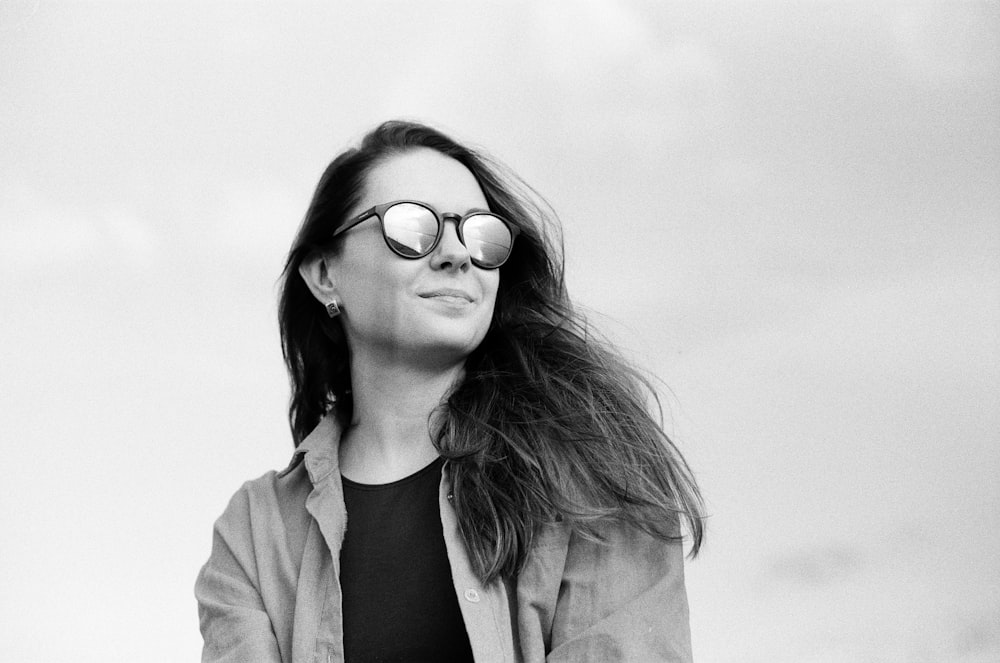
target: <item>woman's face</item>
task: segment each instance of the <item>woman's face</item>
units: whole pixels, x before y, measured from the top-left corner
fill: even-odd
[[[473,265],[466,247],[460,242],[454,221],[446,221],[442,239],[429,255],[419,259],[404,259],[386,247],[377,218],[373,217],[344,233],[340,252],[328,260],[330,278],[344,309],[341,318],[352,353],[367,351],[386,360],[439,364],[459,363],[481,343],[490,325],[499,282],[499,270],[484,270]],[[472,173],[457,161],[431,149],[419,148],[394,156],[374,167],[368,176],[359,202],[348,218],[379,204],[404,199],[427,202],[441,213],[463,214],[473,209],[488,209],[487,201]]]

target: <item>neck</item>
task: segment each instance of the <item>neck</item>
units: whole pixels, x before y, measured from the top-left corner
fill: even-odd
[[[462,374],[463,367],[461,363],[444,367],[424,367],[386,364],[385,357],[371,358],[359,353],[351,356],[353,414],[350,426],[344,433],[339,450],[342,473],[350,479],[364,483],[385,483],[405,477],[432,462],[439,455],[432,444],[432,431],[436,425],[434,414]]]

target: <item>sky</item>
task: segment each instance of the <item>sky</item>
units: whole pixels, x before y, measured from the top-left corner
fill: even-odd
[[[671,3],[600,0],[537,2],[64,2],[1,0],[0,9],[0,427],[6,471],[0,518],[0,661],[192,661],[201,649],[192,583],[210,548],[212,523],[241,483],[287,463],[292,448],[286,418],[288,390],[277,336],[275,293],[285,253],[325,164],[381,120],[397,116],[428,122],[499,157],[545,197],[562,218],[569,292],[591,321],[661,383],[665,427],[694,467],[710,511],[705,551],[686,568],[696,660],[719,663],[1000,661],[1000,399],[1000,4],[993,2],[793,2]]]

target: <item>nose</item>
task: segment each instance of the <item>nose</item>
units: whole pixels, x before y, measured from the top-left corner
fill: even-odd
[[[458,225],[460,217],[454,214],[443,214],[443,222],[442,237],[430,256],[432,268],[455,272],[467,272],[471,265],[471,257],[466,247],[461,241],[458,234]]]

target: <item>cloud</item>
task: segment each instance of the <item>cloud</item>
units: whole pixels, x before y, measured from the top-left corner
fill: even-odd
[[[201,244],[201,251],[214,256],[221,256],[238,263],[268,264],[276,268],[267,273],[277,274],[285,253],[306,210],[309,200],[273,183],[242,181],[222,185],[208,224],[209,232]]]
[[[81,268],[86,265],[115,263],[130,266],[142,266],[155,257],[159,241],[152,227],[136,214],[121,206],[86,207],[70,205],[47,195],[39,189],[13,179],[8,181],[0,200],[0,219],[4,220],[0,228],[0,268],[6,275],[17,276],[49,269]]]
[[[608,79],[593,77],[595,67],[605,68],[609,63],[617,64],[634,61],[636,55],[648,49],[652,36],[647,26],[636,12],[622,3],[611,0],[587,0],[583,2],[571,2],[564,0],[560,2],[539,3],[533,6],[534,45],[546,56],[542,63],[553,78],[569,77],[577,81],[584,81],[589,78],[593,84]]]
[[[715,134],[725,123],[724,107],[730,87],[715,49],[705,37],[654,28],[658,12],[641,12],[625,3],[594,0],[584,3],[539,3],[534,10],[527,47],[536,57],[542,85],[556,113],[551,127],[578,151],[588,148],[598,154],[617,153],[662,157],[663,146],[681,141],[696,141]]]
[[[912,81],[930,86],[948,85],[979,81],[988,82],[995,88],[997,75],[1000,70],[1000,43],[996,7],[981,3],[963,3],[923,4],[907,3],[899,6],[890,21],[890,29],[894,40],[895,52],[904,74]]]
[[[811,587],[831,584],[845,580],[857,574],[863,569],[864,561],[861,552],[849,546],[840,544],[829,544],[823,546],[795,551],[778,556],[770,562],[765,573],[767,577],[781,583],[799,586]]]

